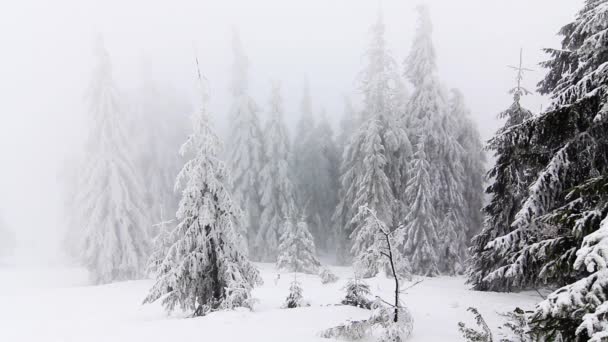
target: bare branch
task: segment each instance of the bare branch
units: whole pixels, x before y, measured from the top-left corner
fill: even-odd
[[[380,300],[382,302],[394,308],[395,308],[395,305],[388,302],[381,298],[382,297],[376,296],[376,298]]]
[[[424,281],[424,279],[419,279],[419,280],[415,282],[411,285],[402,289],[400,289],[400,292],[404,292],[414,287]]]

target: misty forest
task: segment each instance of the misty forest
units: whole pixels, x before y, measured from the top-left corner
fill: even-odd
[[[217,341],[516,341],[608,341],[608,0],[583,0],[560,26],[550,27],[560,44],[535,51],[517,48],[496,64],[510,81],[479,84],[463,89],[449,85],[438,60],[451,56],[437,46],[433,18],[443,7],[410,4],[409,38],[395,41],[387,33],[396,17],[381,3],[369,1],[366,22],[355,22],[368,33],[355,38],[366,48],[357,52],[358,68],[350,70],[351,88],[330,94],[316,85],[318,76],[292,64],[300,73],[295,86],[286,86],[280,75],[264,75],[255,69],[260,62],[250,56],[249,32],[236,24],[222,32],[227,69],[220,84],[206,46],[196,42],[196,32],[184,39],[189,52],[181,61],[191,80],[175,87],[154,76],[154,67],[143,58],[139,86],[124,87],[111,39],[101,32],[87,38],[86,85],[71,95],[82,102],[80,139],[66,151],[55,179],[62,189],[60,199],[62,229],[54,231],[65,266],[19,267],[20,223],[0,218],[0,283],[0,327],[0,341],[170,341],[199,339]],[[469,103],[490,92],[501,111],[475,113]],[[486,58],[479,50],[466,53],[473,66]],[[480,129],[479,117],[497,121],[491,130]],[[546,99],[542,107],[525,105],[534,95]],[[42,283],[40,279],[51,273],[64,285]],[[527,54],[542,54],[541,65],[528,63]],[[26,217],[44,227],[33,208]],[[186,89],[189,102],[176,94]]]

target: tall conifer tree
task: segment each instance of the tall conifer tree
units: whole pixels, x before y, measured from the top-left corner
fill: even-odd
[[[78,256],[90,272],[95,283],[106,283],[117,280],[136,279],[143,275],[149,251],[150,239],[149,234],[150,224],[144,213],[144,194],[141,180],[132,161],[134,160],[132,148],[127,137],[125,112],[121,108],[118,91],[113,79],[110,58],[100,37],[96,45],[96,65],[88,94],[89,106],[89,136],[87,142],[87,152],[82,169],[79,173],[79,191],[75,193],[74,203],[75,227],[71,232],[75,237],[69,240],[78,243]]]
[[[499,114],[499,118],[506,119],[505,124],[489,142],[486,148],[494,152],[496,164],[488,173],[488,177],[492,179],[492,184],[487,187],[486,192],[491,196],[490,203],[483,208],[484,224],[482,231],[473,238],[471,250],[472,257],[469,272],[469,282],[478,290],[507,291],[513,289],[513,283],[506,278],[492,276],[492,280],[486,278],[489,274],[498,270],[506,264],[506,257],[497,255],[494,250],[487,248],[487,243],[498,237],[506,235],[512,231],[511,225],[515,219],[516,213],[520,210],[534,176],[531,166],[531,161],[527,159],[528,155],[525,150],[508,140],[503,139],[502,136],[516,126],[533,117],[532,113],[520,104],[521,97],[529,93],[521,84],[524,69],[518,72],[517,80],[518,86],[512,90],[513,96],[513,103],[507,110]]]
[[[290,156],[290,147],[287,130],[283,116],[283,102],[278,84],[273,84],[269,109],[269,118],[264,131],[265,143],[265,163],[261,172],[260,190],[262,209],[260,228],[256,237],[256,254],[264,261],[276,261],[283,220],[291,214],[295,205],[289,164]]]
[[[233,193],[235,201],[243,210],[244,218],[243,222],[247,237],[248,245],[253,246],[258,231],[261,212],[260,183],[260,174],[264,158],[264,145],[261,127],[258,116],[258,107],[249,94],[249,62],[244,50],[238,33],[234,30],[232,40],[232,46],[234,58],[233,62],[231,87],[232,103],[230,111],[230,126],[231,138],[228,145],[230,166],[233,178]],[[251,256],[258,258],[259,254]]]
[[[156,281],[144,302],[151,303],[161,298],[167,311],[172,311],[177,305],[183,310],[191,311],[196,316],[204,315],[211,311],[251,305],[251,289],[262,281],[256,268],[247,260],[241,245],[242,236],[239,236],[240,210],[231,200],[228,169],[219,158],[220,142],[212,128],[207,106],[208,96],[199,72],[199,79],[201,83],[202,101],[201,108],[193,117],[193,132],[181,149],[181,155],[192,155],[192,159],[186,163],[177,178],[177,184],[183,186],[183,195],[177,215],[179,223],[170,238],[173,243],[158,267]]]
[[[366,53],[367,63],[360,76],[360,87],[363,97],[363,107],[360,122],[360,127],[351,138],[344,152],[341,167],[341,190],[342,196],[334,214],[334,220],[342,231],[341,237],[349,236],[352,243],[351,254],[355,257],[361,257],[373,242],[364,237],[365,230],[356,227],[362,227],[366,217],[356,215],[360,206],[366,205],[377,213],[379,218],[385,221],[388,226],[393,227],[393,211],[396,206],[395,195],[395,181],[401,177],[393,173],[394,169],[390,167],[400,149],[402,141],[407,138],[400,127],[393,125],[396,107],[395,102],[395,81],[398,77],[395,63],[387,49],[384,37],[385,28],[382,13],[379,11],[376,23],[371,27],[371,41]],[[366,262],[362,272],[372,277],[379,270],[375,262]]]

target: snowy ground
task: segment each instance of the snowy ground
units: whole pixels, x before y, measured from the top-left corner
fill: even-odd
[[[243,310],[215,313],[199,318],[187,318],[179,314],[167,315],[160,305],[140,305],[152,282],[148,280],[124,282],[101,286],[86,286],[86,273],[76,268],[31,267],[19,268],[0,263],[0,341],[15,342],[84,342],[105,341],[109,342],[226,341],[327,341],[316,336],[318,332],[349,319],[360,319],[369,316],[369,311],[347,306],[335,306],[343,297],[342,287],[351,274],[350,268],[331,268],[341,277],[337,284],[322,285],[318,277],[310,275],[297,275],[303,286],[305,298],[311,302],[311,307],[296,309],[280,309],[294,274],[282,274],[279,282],[275,285],[276,271],[271,264],[259,264],[265,283],[253,293],[259,300],[254,312]],[[498,326],[502,319],[495,313],[511,310],[516,306],[529,309],[540,299],[536,293],[506,294],[468,291],[463,278],[440,277],[427,279],[408,291],[404,298],[414,317],[414,333],[410,340],[416,342],[462,341],[457,329],[457,321],[471,321],[471,316],[465,309],[470,306],[477,306],[492,327]],[[369,282],[374,293],[389,299],[393,281],[379,276]]]

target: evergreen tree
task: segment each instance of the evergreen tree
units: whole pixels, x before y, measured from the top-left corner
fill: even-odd
[[[376,23],[372,27],[371,32],[372,38],[366,54],[367,64],[361,74],[360,86],[363,97],[363,108],[359,128],[351,138],[344,152],[341,167],[341,198],[334,214],[334,221],[340,229],[342,238],[348,237],[352,240],[351,253],[355,257],[366,251],[373,242],[362,227],[363,219],[355,220],[359,206],[366,205],[377,213],[379,218],[392,227],[394,218],[393,211],[396,206],[395,193],[399,186],[401,179],[398,168],[392,168],[400,157],[402,147],[408,140],[404,130],[398,125],[394,124],[396,107],[395,100],[395,81],[398,77],[394,61],[387,50],[384,35],[385,30],[382,13],[379,13]],[[373,276],[377,269],[371,262],[365,276]]]
[[[443,242],[438,255],[439,260],[449,260],[450,262],[442,264],[441,273],[451,275],[460,274],[464,272],[464,265],[465,257],[463,253],[467,246],[463,232],[462,227],[458,226],[456,222],[459,222],[456,211],[450,208],[440,224],[439,229],[443,234],[441,239]]]
[[[342,185],[341,178],[351,166],[346,162],[347,156],[346,151],[350,140],[358,130],[357,127],[358,117],[350,99],[345,96],[344,113],[340,123],[340,133],[338,137],[339,158],[338,175],[338,192],[336,208],[332,216],[332,223],[334,231],[336,250],[336,256],[339,263],[346,264],[349,258],[349,253],[350,243],[348,238],[349,234],[344,228],[346,218],[347,210],[345,198],[347,194],[353,195],[353,192],[346,186]]]
[[[291,163],[294,187],[294,194],[298,207],[305,209],[304,215],[309,224],[310,230],[317,241],[321,241],[321,228],[318,215],[315,204],[315,186],[319,180],[315,178],[317,171],[319,155],[317,155],[315,129],[316,124],[313,116],[312,107],[312,102],[308,83],[305,83],[300,109],[301,115],[296,126],[296,132],[293,144],[292,162]]]
[[[305,306],[310,306],[303,300],[303,290],[300,283],[295,279],[290,286],[290,292],[282,308],[295,308]]]
[[[370,299],[371,295],[371,291],[369,285],[360,279],[356,275],[355,278],[349,280],[344,288],[346,292],[346,296],[341,303],[345,305],[349,305],[361,308],[371,309],[372,302]]]
[[[439,249],[437,216],[432,201],[432,186],[430,182],[430,164],[425,153],[426,147],[426,138],[422,135],[418,140],[415,153],[411,164],[409,179],[406,188],[406,196],[409,212],[405,219],[406,225],[403,230],[402,247],[404,254],[411,264],[412,273],[433,276],[439,274]]]
[[[483,203],[483,186],[485,179],[484,171],[486,159],[484,150],[478,129],[471,117],[470,111],[466,106],[463,94],[458,89],[453,89],[450,104],[450,116],[458,125],[456,128],[456,138],[458,142],[463,149],[463,164],[465,179],[463,198],[465,205],[463,212],[467,231],[466,238],[467,242],[480,231],[483,223],[482,209]]]
[[[535,175],[531,170],[531,164],[526,155],[525,150],[520,148],[511,141],[500,138],[504,133],[528,119],[534,115],[520,104],[520,98],[528,92],[519,85],[513,92],[514,102],[507,110],[499,114],[499,118],[506,119],[505,124],[489,142],[486,148],[494,152],[496,164],[488,173],[488,177],[493,179],[492,184],[487,187],[486,191],[491,197],[490,203],[483,208],[484,220],[483,230],[472,239],[470,267],[468,273],[468,282],[472,284],[476,290],[506,291],[513,288],[513,284],[505,279],[489,282],[486,276],[504,265],[506,260],[501,256],[497,255],[493,250],[486,247],[487,243],[500,236],[506,235],[511,232],[511,225],[527,193],[527,189]],[[518,75],[518,84],[521,84],[521,75]]]
[[[81,229],[70,231],[75,236],[68,239],[78,244],[78,256],[90,272],[95,283],[108,283],[116,280],[135,279],[142,275],[149,252],[149,224],[144,215],[144,194],[142,184],[132,160],[134,159],[126,132],[125,115],[121,108],[117,90],[112,77],[112,69],[109,56],[100,37],[95,48],[97,61],[88,94],[89,108],[89,134],[87,142],[86,158],[79,174],[74,201],[74,226]]]
[[[550,151],[550,158],[530,189],[530,193],[514,222],[513,239],[505,239],[500,242],[515,241],[518,231],[534,228],[534,222],[548,222],[550,229],[542,230],[534,243],[528,245],[514,263],[536,270],[529,262],[542,266],[537,276],[544,282],[568,285],[558,290],[537,306],[531,322],[535,337],[548,339],[552,336],[561,336],[562,340],[601,341],[608,338],[608,240],[608,119],[608,79],[607,56],[603,47],[608,46],[608,0],[588,0],[573,22],[562,28],[561,33],[564,37],[561,50],[549,50],[553,58],[544,64],[550,71],[538,88],[542,94],[550,93],[555,100],[552,110],[523,126],[516,136],[523,141],[521,134],[530,133],[534,143],[541,145],[540,151]],[[527,259],[522,261],[525,252],[529,252]]]
[[[464,102],[464,96],[457,90],[452,90],[452,95],[446,115],[442,121],[444,134],[440,152],[439,167],[441,183],[442,187],[440,191],[443,195],[440,199],[438,208],[442,215],[440,242],[443,241],[440,254],[442,262],[441,272],[447,274],[459,274],[465,271],[464,262],[468,257],[469,240],[478,232],[482,224],[481,212],[483,197],[484,164],[485,159],[479,134],[475,125],[471,120],[469,111]]]
[[[278,249],[277,268],[288,271],[308,273],[313,274],[317,272],[320,264],[316,256],[315,246],[312,235],[308,230],[306,220],[302,218],[294,225],[291,218],[286,218]]]
[[[404,93],[403,83],[398,75],[396,63],[386,46],[386,42],[384,37],[385,29],[382,12],[379,10],[376,23],[371,28],[371,41],[365,55],[367,59],[367,64],[361,74],[360,88],[363,96],[363,106],[358,126],[363,125],[368,119],[373,118],[379,121],[380,136],[387,160],[385,167],[385,172],[388,178],[395,200],[400,200],[395,194],[402,192],[402,180],[406,162],[411,152],[410,141],[404,128],[402,119],[399,115],[399,111],[403,109]],[[398,223],[392,221],[388,224]],[[394,219],[400,219],[395,215]]]
[[[279,239],[281,232],[280,228],[285,217],[289,215],[294,206],[293,187],[290,179],[288,162],[290,158],[288,134],[283,119],[283,104],[278,84],[274,84],[272,90],[270,105],[270,117],[265,129],[265,151],[266,155],[265,162],[260,175],[260,190],[262,209],[260,228],[256,237],[255,253],[262,261],[276,261]]]
[[[365,224],[366,215],[357,215],[359,207],[366,206],[375,211],[382,222],[392,222],[392,211],[394,199],[388,178],[385,173],[387,159],[380,135],[380,121],[375,118],[371,118],[361,127],[350,143],[345,154],[345,163],[350,166],[341,178],[342,186],[347,190],[337,208],[337,214],[348,219],[343,229],[349,233],[352,242],[351,253],[355,258],[361,261],[365,258],[365,262],[359,262],[360,271],[364,277],[371,277],[376,275],[382,266],[382,259],[378,253],[369,254],[368,250],[376,243],[376,231]]]
[[[608,45],[608,1],[588,0],[573,22],[565,26],[560,32],[564,37],[561,50],[548,50],[553,57],[545,64],[550,72],[540,84],[539,91],[554,97],[554,103],[550,110],[509,129],[497,138],[497,144],[511,143],[523,151],[526,158],[542,166],[531,185],[507,233],[489,242],[486,246],[498,258],[505,258],[505,265],[485,277],[490,281],[505,281],[519,288],[547,284],[561,287],[537,306],[530,323],[535,340],[600,341],[608,336],[608,327],[605,323],[608,297],[608,248],[607,228],[608,202],[608,125],[607,104],[608,56],[602,47]]]
[[[463,151],[456,138],[455,118],[449,116],[445,93],[439,81],[436,70],[436,59],[431,37],[432,27],[427,7],[421,6],[417,8],[420,14],[419,24],[411,52],[405,62],[406,75],[414,86],[414,91],[408,105],[409,116],[407,120],[410,125],[416,148],[408,176],[402,202],[406,204],[405,227],[404,240],[400,243],[406,255],[411,255],[412,272],[428,275],[435,275],[441,272],[452,274],[461,269],[460,262],[466,246],[465,225],[463,221],[463,207],[464,178],[462,165]],[[450,257],[445,257],[445,253],[449,253]]]
[[[296,125],[296,132],[293,145],[293,161],[292,165],[294,177],[294,185],[296,189],[297,205],[303,208],[312,197],[312,192],[311,185],[314,181],[313,177],[314,161],[314,134],[315,122],[312,110],[312,102],[308,83],[306,81],[303,91],[303,95],[300,106],[300,117]]]
[[[335,210],[338,201],[339,181],[339,167],[340,159],[339,152],[334,140],[333,131],[326,117],[325,111],[322,111],[318,122],[313,132],[313,154],[315,158],[313,172],[312,197],[307,206],[311,208],[310,214],[317,227],[317,235],[315,239],[318,247],[324,250],[329,250],[329,248],[335,240],[332,227],[332,215]]]
[[[321,283],[323,284],[334,283],[338,281],[339,277],[332,272],[329,268],[322,268],[320,272],[319,271],[319,276],[321,279]]]
[[[203,90],[202,107],[193,117],[194,130],[180,150],[182,155],[191,154],[192,158],[184,166],[177,179],[177,184],[183,187],[183,195],[177,215],[179,222],[171,237],[174,242],[158,269],[156,282],[145,299],[144,303],[150,303],[162,298],[163,304],[168,311],[172,311],[177,305],[183,310],[192,311],[195,316],[204,315],[210,311],[251,305],[251,289],[262,281],[257,270],[245,257],[240,247],[240,236],[238,236],[239,208],[232,202],[228,186],[229,176],[226,166],[218,157],[220,143],[211,126],[207,105],[207,92]]]
[[[254,101],[249,94],[248,85],[249,81],[248,77],[249,63],[244,51],[238,34],[235,30],[233,34],[232,46],[234,56],[231,87],[232,105],[230,112],[230,128],[231,136],[229,148],[229,156],[230,166],[233,178],[233,195],[236,202],[244,210],[244,229],[247,233],[248,245],[253,245],[256,235],[259,230],[259,223],[261,211],[260,202],[260,174],[264,157],[263,138],[258,117],[258,108]]]

